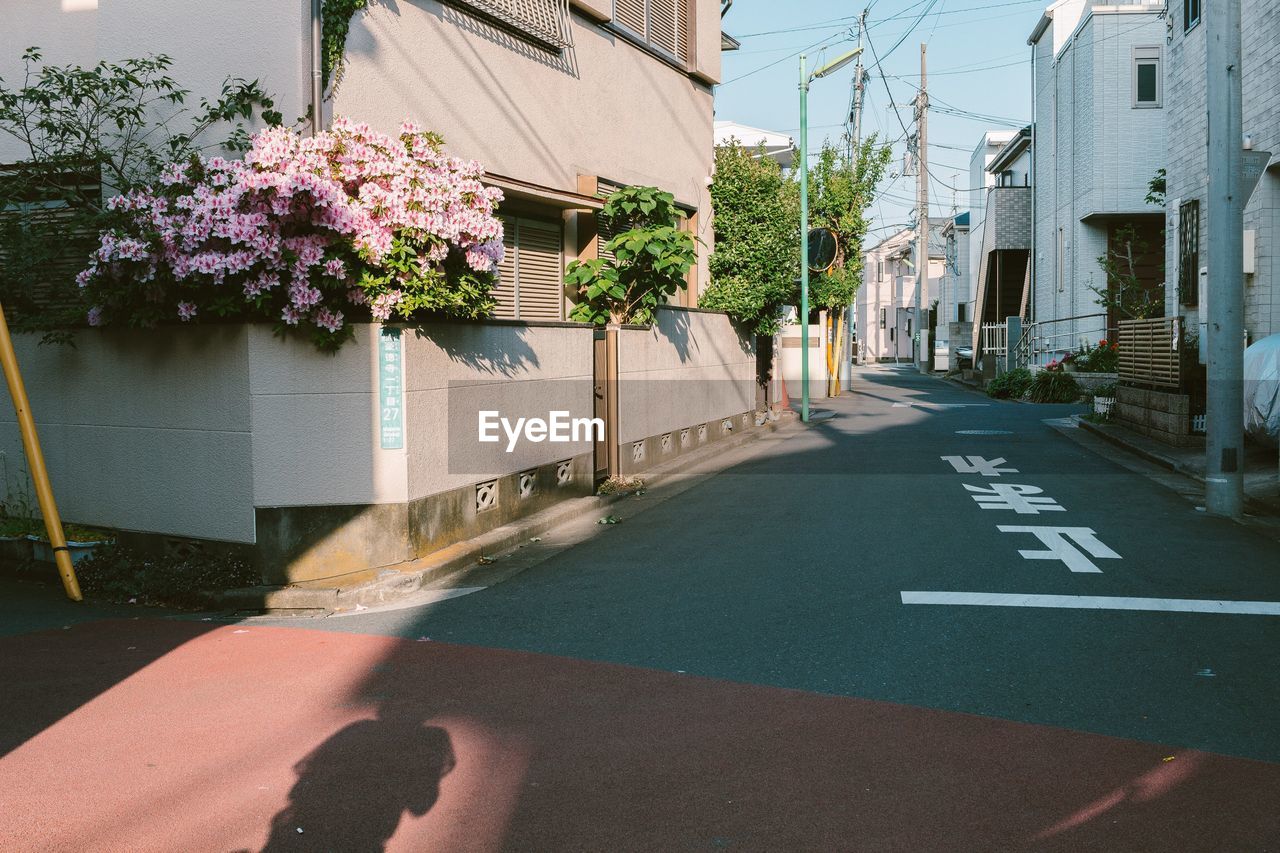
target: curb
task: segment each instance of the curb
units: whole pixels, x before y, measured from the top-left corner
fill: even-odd
[[[1148,449],[1128,440],[1123,436],[1102,428],[1092,422],[1079,418],[1077,422],[1080,428],[1122,449],[1147,461],[1188,477],[1203,482],[1203,475],[1176,460]]]
[[[1205,480],[1204,473],[1183,463],[1130,441],[1124,436],[1114,431],[1105,429],[1084,419],[1077,419],[1078,426],[1085,431],[1100,438],[1121,449],[1146,461],[1203,484]],[[1277,516],[1277,509],[1268,502],[1246,494],[1244,498],[1244,508],[1254,515]]]
[[[596,512],[634,494],[624,492],[612,495],[575,498],[398,566],[379,569],[374,579],[354,581],[349,587],[285,586],[260,586],[207,593],[204,600],[210,609],[309,615],[383,605],[428,588],[435,590],[486,585],[484,574],[492,581],[504,579],[509,574],[501,568],[490,569],[478,559],[515,547],[581,515]],[[673,459],[641,475],[646,490],[665,481],[674,480],[694,466],[714,460],[723,454],[779,432],[796,432],[805,427],[794,413],[784,412],[780,418],[731,437],[705,449]],[[810,424],[832,419],[835,412],[811,412]]]

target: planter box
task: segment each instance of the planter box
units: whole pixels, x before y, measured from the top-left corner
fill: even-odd
[[[52,546],[47,540],[30,534],[27,538],[30,543],[33,558],[38,561],[51,564],[55,563],[55,556]],[[83,542],[68,540],[67,545],[73,564],[78,563],[92,555],[97,547],[109,543],[105,541]]]

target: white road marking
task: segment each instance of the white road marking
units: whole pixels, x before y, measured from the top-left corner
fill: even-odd
[[[945,409],[979,407],[989,407],[991,404],[980,404],[966,403],[962,404],[946,403],[918,402],[896,402],[892,404],[892,408],[932,408]]]
[[[1073,573],[1101,573],[1100,569],[1068,540],[1073,540],[1090,556],[1101,559],[1122,559],[1120,555],[1101,542],[1091,528],[1014,526],[1000,525],[997,530],[1004,533],[1018,533],[1035,535],[1049,550],[1019,550],[1020,555],[1029,560],[1055,560],[1064,562]]]
[[[968,474],[975,473],[987,477],[998,477],[1004,473],[1018,473],[1018,469],[998,467],[1007,463],[1004,457],[988,460],[980,456],[944,456],[940,459],[951,464],[957,473]]]
[[[1280,616],[1280,602],[1090,596],[923,591],[901,591],[902,604],[1015,607],[1032,608],[1116,610],[1128,611],[1200,613],[1212,614]]]
[[[1044,493],[1039,487],[1013,484],[996,484],[986,487],[963,484],[966,490],[976,493],[972,496],[982,509],[997,510],[1011,510],[1021,515],[1036,515],[1042,512],[1061,512],[1066,510],[1051,497],[1031,497]]]

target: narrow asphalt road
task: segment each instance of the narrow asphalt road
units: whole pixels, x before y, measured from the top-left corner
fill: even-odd
[[[834,416],[663,502],[628,501],[623,519],[494,587],[427,606],[316,620],[246,620],[238,624],[150,618],[57,625],[0,639],[0,719],[0,848],[68,849],[93,832],[99,849],[419,849],[1280,850],[1280,608],[1280,545],[1246,527],[1207,516],[1182,496],[1087,449],[1052,424],[1078,409],[995,402],[904,367],[859,370],[856,393],[830,403]],[[80,797],[77,808],[42,809],[50,789]]]

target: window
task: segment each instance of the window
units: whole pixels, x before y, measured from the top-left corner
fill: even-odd
[[[879,326],[881,329],[885,329],[887,325],[887,309],[882,307],[880,310]]]
[[[498,281],[493,293],[497,301],[495,316],[508,319],[555,321],[563,319],[563,292],[562,231],[561,222],[503,215],[505,256],[499,266]]]
[[[1188,31],[1200,22],[1201,14],[1201,0],[1183,0],[1184,22],[1184,32]]]
[[[687,62],[689,56],[688,31],[688,0],[614,0],[614,22],[624,29],[661,53],[682,63]]]
[[[1178,236],[1179,254],[1178,284],[1179,300],[1180,304],[1186,306],[1195,306],[1199,304],[1198,281],[1200,261],[1199,242],[1200,216],[1199,218],[1199,200],[1189,200],[1180,205],[1179,210]]]
[[[959,303],[957,306],[957,322],[962,323],[967,322],[967,303]]]
[[[1157,108],[1161,107],[1162,85],[1160,70],[1160,47],[1134,47],[1133,52],[1133,69],[1132,73],[1133,87],[1133,108]]]

